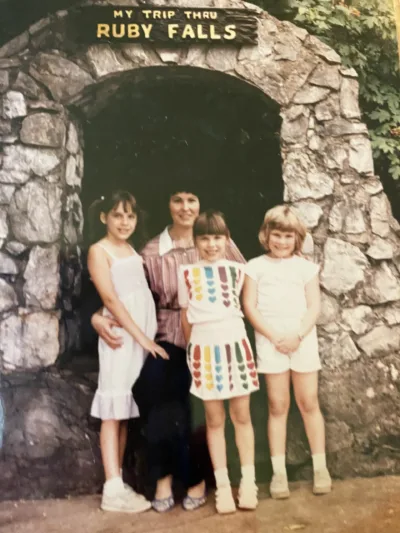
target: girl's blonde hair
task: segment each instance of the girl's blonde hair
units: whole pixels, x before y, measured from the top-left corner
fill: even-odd
[[[266,251],[269,251],[268,244],[271,231],[275,230],[295,232],[295,245],[294,254],[300,255],[307,231],[305,226],[299,219],[295,213],[286,205],[278,205],[266,212],[263,223],[259,231],[258,237],[261,244]]]

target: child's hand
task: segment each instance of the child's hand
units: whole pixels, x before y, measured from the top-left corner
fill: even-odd
[[[121,327],[120,325],[114,318],[110,317],[103,316],[97,313],[92,316],[91,322],[93,327],[98,334],[106,343],[110,348],[115,349],[120,348],[123,344],[123,340],[122,336],[117,333],[113,331],[113,327]]]
[[[169,360],[169,356],[167,352],[160,346],[153,341],[148,338],[146,338],[141,344],[144,349],[148,352],[152,354],[154,358],[157,358],[157,355],[166,360]]]
[[[297,350],[301,342],[299,337],[298,334],[292,333],[284,336],[276,346],[277,350],[285,354],[289,354]]]

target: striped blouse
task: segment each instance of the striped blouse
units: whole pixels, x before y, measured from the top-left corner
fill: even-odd
[[[156,302],[158,328],[156,341],[166,341],[183,348],[186,346],[180,320],[180,307],[178,301],[178,273],[180,265],[196,263],[200,259],[196,248],[192,246],[187,248],[175,247],[167,227],[162,233],[150,241],[144,248],[141,253],[144,260],[144,264],[150,287]],[[244,263],[244,258],[234,243],[230,241],[226,250],[226,259]]]

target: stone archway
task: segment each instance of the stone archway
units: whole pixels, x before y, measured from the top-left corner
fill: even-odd
[[[278,21],[259,8],[246,3],[224,0],[201,0],[201,7],[245,7],[255,10],[259,19],[259,46],[226,49],[197,46],[176,50],[131,44],[112,46],[106,44],[80,47],[66,40],[65,25],[69,12],[60,12],[39,22],[0,49],[0,92],[2,96],[0,190],[0,367],[11,378],[19,370],[37,371],[54,363],[61,352],[76,342],[72,301],[79,288],[79,247],[83,218],[79,193],[84,172],[81,118],[95,113],[129,76],[134,80],[144,67],[183,66],[218,71],[256,86],[280,105],[282,118],[281,143],[285,200],[297,210],[312,234],[314,257],[322,266],[323,311],[318,325],[323,365],[322,403],[327,417],[328,449],[334,474],[343,475],[399,472],[400,460],[380,447],[399,435],[399,418],[395,407],[399,402],[398,376],[400,339],[399,226],[393,218],[379,178],[374,175],[372,154],[366,126],[360,120],[357,73],[342,66],[340,57],[325,44],[289,23]],[[303,470],[309,458],[306,450],[289,450],[289,462]],[[65,255],[66,270],[60,273],[60,253]],[[373,454],[376,460],[365,462],[365,449]],[[59,284],[67,296],[60,300]],[[135,5],[133,0],[113,3]]]

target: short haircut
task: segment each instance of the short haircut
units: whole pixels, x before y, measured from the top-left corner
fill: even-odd
[[[278,205],[266,212],[263,223],[259,231],[258,237],[261,244],[266,251],[268,251],[268,245],[271,231],[275,230],[286,231],[295,233],[295,245],[294,254],[300,254],[307,232],[306,226],[302,223],[292,209],[286,205]]]
[[[223,235],[230,239],[230,233],[227,225],[225,221],[224,216],[221,212],[213,210],[209,210],[200,214],[196,219],[194,223],[193,230],[193,235],[194,241],[198,236],[209,235]]]

